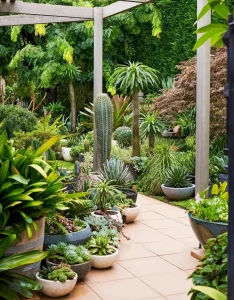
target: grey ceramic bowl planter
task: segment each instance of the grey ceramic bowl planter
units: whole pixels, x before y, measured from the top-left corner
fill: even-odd
[[[198,240],[203,246],[207,244],[207,240],[210,238],[215,238],[219,235],[225,232],[227,232],[228,228],[228,224],[227,223],[213,222],[200,219],[196,218],[190,213],[188,214],[189,218],[190,224],[194,232],[194,233]]]
[[[72,264],[70,265],[72,270],[78,275],[78,280],[83,280],[90,271],[92,266],[92,260],[89,261],[85,262],[81,264]],[[50,267],[58,265],[48,260],[46,260],[46,263],[47,267]]]
[[[179,201],[189,199],[193,194],[195,190],[195,186],[193,183],[191,187],[181,188],[176,188],[166,187],[163,183],[161,186],[163,192],[168,199],[171,200]]]
[[[58,244],[56,243],[63,242],[69,244],[78,245],[82,245],[84,244],[90,239],[91,235],[91,230],[89,225],[87,224],[85,225],[87,225],[85,229],[82,230],[77,232],[72,232],[71,234],[67,234],[59,235],[61,234],[55,235],[51,235],[45,234],[44,243],[44,249],[47,249],[49,245],[54,244]]]

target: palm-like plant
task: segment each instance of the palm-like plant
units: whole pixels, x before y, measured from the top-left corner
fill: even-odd
[[[73,64],[68,63],[64,65],[62,69],[62,77],[67,81],[68,81],[69,90],[69,94],[71,109],[71,133],[75,133],[76,129],[76,108],[75,95],[73,83],[76,80],[80,77],[81,72],[79,67]]]
[[[120,90],[124,95],[128,94],[132,96],[133,110],[133,121],[132,128],[133,134],[132,145],[133,147],[132,156],[140,156],[140,142],[139,119],[140,118],[138,93],[146,89],[149,85],[156,86],[158,82],[158,78],[156,70],[145,65],[139,62],[130,62],[125,65],[120,65],[116,67],[114,72],[109,81],[109,87],[115,87]]]
[[[159,117],[157,112],[153,112],[155,113],[149,113],[146,115],[142,115],[142,118],[140,119],[141,123],[140,126],[141,134],[143,138],[147,137],[149,140],[149,148],[152,149],[154,148],[155,141],[155,137],[156,135],[160,135],[165,128],[165,122]]]

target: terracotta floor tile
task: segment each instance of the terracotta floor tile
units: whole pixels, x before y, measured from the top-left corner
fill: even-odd
[[[153,198],[151,198],[147,196],[140,194],[138,194],[137,201],[137,203],[141,205],[156,204],[161,204],[162,202]]]
[[[151,210],[148,209],[146,205],[141,205],[140,210],[142,212],[148,212]]]
[[[156,273],[161,273],[177,271],[179,269],[163,259],[159,257],[150,257],[148,258],[133,259],[131,260],[119,261],[119,264],[125,268],[127,270],[133,274],[138,277],[140,276],[144,276]]]
[[[177,240],[191,247],[192,248],[197,248],[199,247],[199,243],[195,236],[193,237],[181,239],[179,239]]]
[[[175,238],[173,239],[178,239],[194,237],[194,234],[192,228],[188,226],[183,226],[185,227],[171,228],[163,229],[159,229],[159,231],[169,236]]]
[[[156,230],[152,229],[151,230],[143,231],[139,231],[129,232],[129,237],[130,235],[131,240],[137,243],[144,243],[158,241],[162,241],[168,239],[170,239],[167,235],[163,234]]]
[[[185,254],[186,253],[179,253],[167,255],[162,256],[162,258],[182,270],[190,270],[196,268],[199,263],[198,260],[191,256],[191,251],[189,251]]]
[[[167,273],[153,274],[146,276],[140,277],[140,279],[155,290],[160,294],[165,297],[171,295],[187,293],[190,289],[192,285],[191,280],[187,280],[188,274],[182,271],[178,270],[178,271]]]
[[[181,243],[174,239],[170,238],[169,238],[159,242],[156,242],[146,243],[140,244],[144,247],[149,250],[158,255],[162,255],[178,253],[186,252],[187,254],[190,250],[191,253],[191,248],[188,246],[182,243]]]
[[[126,245],[128,244],[125,244],[121,245],[119,254],[118,259],[119,261],[123,260],[139,258],[147,257],[151,257],[156,256],[153,252],[150,251],[138,244],[132,244]]]
[[[136,278],[132,278],[134,279],[129,279],[112,281],[108,282],[96,283],[89,284],[90,288],[95,292],[104,300],[143,300],[152,298],[156,298],[160,296],[158,293],[140,280]]]
[[[140,222],[136,221],[125,225],[124,228],[124,232],[138,231],[141,230],[151,230],[152,228]]]
[[[167,300],[187,300],[191,298],[192,297],[186,294],[188,293],[183,293],[185,294],[180,294],[169,296],[166,297]]]
[[[195,270],[196,269],[192,269],[190,270],[185,270],[185,272],[189,275],[191,275]]]
[[[182,217],[181,218],[177,218],[173,219],[176,220],[176,221],[188,226],[190,226],[190,223],[188,217]]]
[[[85,284],[80,285],[78,284],[77,284],[74,290],[70,294],[63,297],[57,298],[53,298],[45,296],[43,296],[42,295],[41,300],[50,300],[54,299],[65,300],[101,300],[101,298],[89,287]]]
[[[185,225],[181,223],[175,221],[171,219],[162,219],[158,220],[154,220],[142,221],[140,222],[152,228],[157,229],[172,228],[181,227],[185,227]]]
[[[115,263],[112,267],[104,270],[94,269],[93,267],[90,272],[85,279],[85,283],[96,283],[100,282],[116,280],[121,279],[132,278],[135,276],[128,272],[126,268],[124,268],[117,263]]]
[[[126,236],[131,239],[129,239],[129,240],[123,236],[121,234],[120,239],[120,245],[127,244],[133,244],[137,242],[133,241],[131,237],[133,232],[129,232],[127,233],[126,231]]]
[[[160,214],[169,218],[173,218],[173,219],[186,217],[186,211],[180,208],[179,208],[166,204],[156,205],[154,204],[146,207],[153,211],[154,211],[159,214]]]
[[[164,219],[165,217],[161,215],[156,213],[157,212],[148,211],[144,211],[146,212],[141,212],[137,218],[136,220],[139,221],[151,220],[160,219]]]

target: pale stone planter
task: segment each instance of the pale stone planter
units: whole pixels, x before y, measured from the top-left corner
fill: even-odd
[[[104,256],[92,255],[92,267],[99,269],[103,269],[111,267],[116,261],[118,257],[119,251],[119,250],[115,248],[115,253],[108,255]]]
[[[195,189],[195,185],[193,183],[191,187],[183,188],[174,188],[166,187],[163,183],[161,186],[162,190],[165,195],[169,200],[173,200],[177,201],[189,199],[194,193]]]
[[[76,277],[75,275],[74,279],[68,280],[65,281],[67,282],[54,281],[40,278],[39,275],[39,273],[37,273],[36,276],[36,281],[42,285],[42,290],[41,288],[42,293],[43,293],[48,296],[51,297],[55,298],[64,296],[70,293],[74,288],[77,282],[78,277],[76,273]]]
[[[125,221],[126,223],[130,223],[134,221],[136,219],[140,212],[140,205],[134,204],[137,206],[132,208],[127,208],[123,209],[121,213],[124,218],[125,216]]]
[[[74,161],[73,157],[70,155],[71,148],[66,147],[62,147],[62,151],[63,159],[66,161]]]

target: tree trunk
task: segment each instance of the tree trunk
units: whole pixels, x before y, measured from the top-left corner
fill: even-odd
[[[132,98],[133,115],[132,130],[132,148],[133,146],[132,153],[132,157],[136,156],[140,156],[140,141],[139,122],[140,111],[139,107],[138,90],[134,90]]]
[[[69,95],[70,99],[71,113],[71,133],[75,133],[76,131],[76,109],[75,96],[74,87],[72,82],[70,79],[69,84]]]
[[[153,150],[154,149],[155,141],[155,135],[151,133],[151,135],[150,133],[148,139],[149,137],[149,146],[150,150]]]

